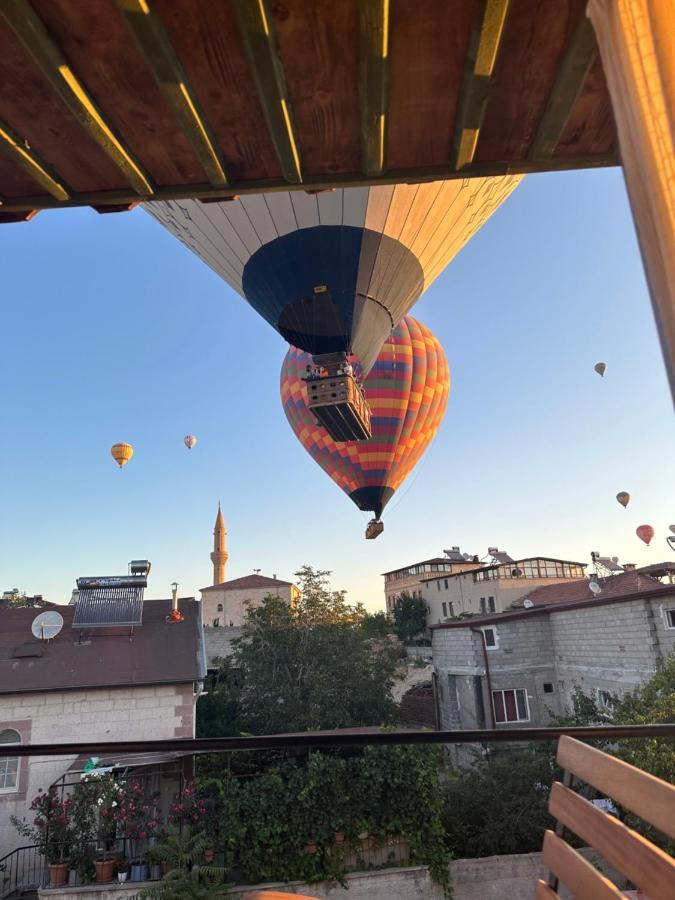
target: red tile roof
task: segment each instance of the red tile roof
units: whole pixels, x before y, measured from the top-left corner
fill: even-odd
[[[285,581],[257,574],[253,574],[201,589],[201,593],[214,590],[223,590],[256,589],[270,587],[292,586],[292,583]]]
[[[510,604],[514,608],[522,608],[526,599],[531,601],[534,607],[548,606],[596,599],[600,597],[605,598],[618,597],[641,592],[645,592],[664,586],[656,579],[643,573],[632,571],[598,580],[602,589],[600,595],[594,595],[589,586],[589,581],[585,579],[538,587],[526,595]]]
[[[201,603],[193,599],[181,599],[178,604],[186,619],[180,623],[167,623],[166,618],[171,610],[171,600],[144,600],[142,625],[135,627],[131,638],[129,628],[101,628],[84,630],[80,642],[80,630],[72,628],[75,606],[56,606],[64,620],[64,626],[58,635],[50,641],[38,641],[32,637],[31,624],[37,613],[34,608],[0,609],[0,694],[39,691],[183,683],[201,680],[205,675],[201,613]]]

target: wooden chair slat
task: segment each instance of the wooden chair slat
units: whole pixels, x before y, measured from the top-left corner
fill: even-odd
[[[567,736],[561,736],[558,746],[557,760],[561,767],[591,785],[657,828],[670,837],[675,839],[675,787],[625,762]]]
[[[536,885],[535,900],[560,900],[560,895],[554,891],[551,887],[541,880],[538,880]]]
[[[548,830],[545,833],[542,858],[544,863],[564,884],[576,900],[616,900],[624,897],[623,893],[606,877],[552,831]]]
[[[561,784],[557,781],[552,788],[549,806],[551,814],[594,848],[612,865],[626,876],[653,900],[672,900],[675,888],[675,860],[641,836]]]

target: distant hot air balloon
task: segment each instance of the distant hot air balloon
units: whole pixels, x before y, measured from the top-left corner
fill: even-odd
[[[297,437],[312,457],[361,510],[372,510],[378,520],[387,503],[421,457],[436,434],[445,413],[450,385],[448,365],[442,347],[428,328],[409,316],[402,320],[389,337],[364,383],[365,393],[372,410],[372,437],[364,441],[334,442],[315,421],[307,406],[307,389],[302,377],[310,360],[309,355],[290,347],[283,364],[281,374],[281,397],[285,413]]]
[[[388,335],[445,267],[517,186],[521,176],[498,176],[422,183],[338,188],[311,194],[303,190],[243,195],[236,201],[204,204],[193,199],[150,202],[143,208],[209,265],[265,319],[289,344],[316,356],[348,351],[367,375]]]
[[[184,437],[184,443],[186,447],[190,450],[196,445],[197,441],[196,436],[192,435],[188,435]]]
[[[604,362],[599,362],[595,364],[594,369],[601,377],[604,377],[605,372],[607,368],[607,364]]]
[[[129,443],[121,442],[113,445],[110,451],[112,456],[120,468],[123,468],[132,457],[134,452],[133,448]]]
[[[655,533],[654,528],[650,525],[640,525],[636,530],[636,534],[648,547]]]
[[[630,501],[630,493],[623,491],[616,494],[616,500],[626,509]]]
[[[675,534],[675,524],[671,524],[668,529],[672,532],[671,533]]]

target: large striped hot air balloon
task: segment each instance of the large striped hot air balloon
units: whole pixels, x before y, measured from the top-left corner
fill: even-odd
[[[284,411],[297,437],[312,457],[361,510],[371,510],[378,520],[385,506],[419,460],[436,434],[445,413],[450,385],[448,364],[441,345],[427,327],[409,316],[402,320],[387,340],[364,383],[366,396],[372,409],[372,437],[365,441],[334,442],[316,422],[307,405],[307,389],[303,378],[310,356],[295,348],[289,348],[281,370],[281,397]]]
[[[147,203],[144,208],[192,250],[255,308],[290,344],[314,355],[350,352],[367,375],[388,335],[442,270],[515,188],[521,176],[448,180],[414,185],[339,188],[318,193],[299,191],[249,195],[227,202],[203,204],[193,199]]]

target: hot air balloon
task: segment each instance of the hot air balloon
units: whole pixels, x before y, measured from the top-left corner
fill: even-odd
[[[636,530],[637,535],[648,547],[654,535],[654,528],[650,525],[640,525]]]
[[[626,509],[630,501],[630,493],[623,491],[616,494],[616,500]]]
[[[671,533],[675,534],[675,524],[671,524],[668,529],[672,532]]]
[[[351,353],[367,376],[387,336],[444,268],[517,186],[520,175],[383,186],[338,188],[315,193],[296,191],[241,196],[237,201],[203,204],[192,199],[146,203],[145,210],[182,241],[241,295],[288,343],[315,356],[337,353]]]
[[[186,435],[183,440],[186,447],[190,450],[195,446],[197,442],[197,438],[193,435]]]
[[[380,519],[383,509],[423,454],[438,430],[446,409],[450,385],[448,365],[442,347],[428,328],[409,316],[402,319],[385,343],[364,384],[365,393],[372,409],[372,437],[365,441],[336,442],[317,424],[307,405],[307,386],[303,378],[310,356],[295,348],[289,349],[281,369],[281,398],[286,416],[297,437],[312,457],[361,510],[373,512],[376,520]]]
[[[113,458],[117,463],[120,468],[123,468],[132,457],[134,452],[133,448],[129,443],[121,442],[113,445],[110,451]]]
[[[595,364],[594,369],[601,377],[604,377],[605,372],[607,368],[607,364],[604,362],[599,362]]]

